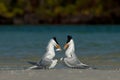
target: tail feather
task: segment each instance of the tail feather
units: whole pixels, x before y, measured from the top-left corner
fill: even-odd
[[[36,62],[34,62],[28,61],[28,63],[33,65],[33,66],[28,68],[27,70],[36,69],[41,69],[45,68]]]
[[[37,62],[34,62],[28,61],[28,63],[33,65],[37,65]]]
[[[27,69],[25,70],[30,70],[38,68],[38,66],[33,66],[31,67],[30,67]]]
[[[91,67],[87,66],[79,66],[75,67],[70,67],[73,69],[89,69]]]

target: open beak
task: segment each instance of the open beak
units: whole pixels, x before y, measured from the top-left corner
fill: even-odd
[[[56,47],[56,51],[62,51],[62,50],[60,46],[60,45],[57,44],[55,47]]]
[[[64,49],[67,49],[69,46],[68,42],[66,45],[65,43]]]

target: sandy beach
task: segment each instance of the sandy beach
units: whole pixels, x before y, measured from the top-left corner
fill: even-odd
[[[89,70],[73,69],[53,69],[51,70],[26,70],[28,71],[24,70],[4,70],[0,71],[0,80],[120,80],[120,70]]]

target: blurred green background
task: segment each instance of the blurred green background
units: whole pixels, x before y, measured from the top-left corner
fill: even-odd
[[[119,24],[120,12],[120,1],[118,0],[0,0],[0,24]]]

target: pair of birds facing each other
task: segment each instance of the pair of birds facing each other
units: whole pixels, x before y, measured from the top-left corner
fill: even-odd
[[[35,69],[51,69],[55,67],[58,61],[57,59],[52,59],[55,57],[55,53],[54,46],[56,49],[56,51],[61,51],[61,48],[55,37],[53,37],[49,42],[47,47],[46,52],[39,62],[27,62],[29,63],[33,65],[33,66],[28,68],[28,70]],[[69,34],[67,37],[67,41],[64,47],[65,51],[66,49],[65,53],[66,57],[65,58],[61,58],[60,61],[66,65],[64,66],[70,67],[68,68],[81,69],[87,69],[91,67],[87,65],[82,63],[77,57],[75,53],[75,47],[74,42],[71,36]]]

